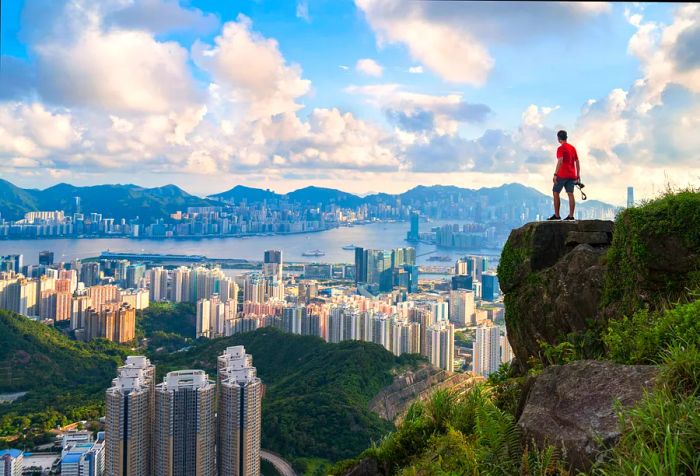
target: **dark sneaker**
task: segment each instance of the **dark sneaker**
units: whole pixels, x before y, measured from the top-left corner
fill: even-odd
[[[577,220],[575,218],[571,216],[566,216],[568,217],[564,218],[564,221],[573,221]]]
[[[546,220],[548,221],[561,220],[561,217],[556,215],[553,215]]]

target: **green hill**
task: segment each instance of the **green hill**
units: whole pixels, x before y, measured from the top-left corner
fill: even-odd
[[[103,214],[104,217],[119,219],[133,219],[137,217],[147,222],[160,218],[167,218],[169,214],[191,207],[212,205],[211,201],[191,195],[173,184],[162,187],[146,188],[130,184],[99,185],[95,186],[79,187],[63,183],[55,185],[44,190],[24,189],[15,186],[9,182],[0,179],[0,212],[5,219],[20,219],[27,211],[46,210],[63,210],[67,213],[73,213],[75,209],[74,197],[81,197],[81,211],[86,214],[94,212]]]
[[[55,329],[10,312],[0,310],[0,393],[27,392],[25,396],[10,404],[0,404],[0,435],[12,435],[22,428],[29,427],[37,431],[50,429],[57,425],[80,419],[100,417],[104,391],[114,377],[117,364],[121,362],[126,354],[124,347],[102,340],[86,344],[73,341]]]
[[[149,355],[156,366],[159,380],[170,370],[190,368],[205,369],[214,379],[217,358],[227,346],[244,345],[253,356],[258,373],[267,389],[263,404],[263,446],[290,458],[321,458],[334,461],[354,455],[393,429],[393,425],[368,410],[368,403],[382,388],[392,382],[394,374],[400,367],[417,364],[419,358],[415,356],[396,357],[376,344],[349,341],[338,344],[329,344],[318,338],[286,334],[273,328],[264,328],[254,332],[215,340],[199,340],[187,350],[173,353],[159,351]],[[0,311],[0,393],[28,392],[24,396],[9,404],[0,404],[0,436],[14,436],[26,427],[35,435],[61,424],[83,419],[95,419],[103,414],[104,392],[116,374],[116,368],[128,353],[140,353],[106,341],[95,341],[88,344],[73,341],[55,329],[10,312]],[[186,307],[160,305],[139,320],[140,329],[150,338],[180,336],[172,330],[187,327],[189,311]]]
[[[383,436],[393,426],[368,410],[368,403],[383,387],[391,383],[397,367],[417,363],[417,358],[413,356],[396,357],[381,347],[371,343],[349,341],[331,345],[318,338],[286,334],[273,328],[263,328],[254,332],[206,342],[195,346],[190,350],[154,359],[159,376],[170,370],[185,368],[202,368],[215,375],[216,357],[229,345],[244,345],[253,358],[258,375],[266,386],[266,393],[263,402],[263,446],[291,458],[302,457],[318,457],[335,460],[352,456]]]

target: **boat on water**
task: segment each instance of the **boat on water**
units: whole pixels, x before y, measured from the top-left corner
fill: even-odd
[[[345,250],[354,250],[358,247],[357,246],[353,244],[348,244],[350,245],[343,246],[342,249]]]
[[[303,252],[301,256],[308,257],[316,257],[325,256],[325,254],[323,251],[316,249],[318,250],[312,250]]]

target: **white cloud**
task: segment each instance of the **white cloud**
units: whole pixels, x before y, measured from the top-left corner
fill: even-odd
[[[381,65],[374,60],[369,58],[365,58],[357,61],[356,66],[356,70],[364,74],[369,76],[380,77],[383,73],[383,69]]]
[[[270,116],[276,114],[295,111],[303,107],[295,101],[310,90],[310,81],[301,78],[301,68],[297,65],[288,65],[279,50],[277,42],[252,31],[252,22],[247,16],[239,15],[237,21],[226,23],[220,36],[216,37],[213,46],[197,41],[192,49],[193,57],[196,64],[210,74],[216,84],[222,87],[221,92],[222,96],[235,103],[247,105],[249,114],[256,118]]]
[[[307,22],[310,22],[310,19],[308,7],[308,0],[298,0],[296,6],[296,17],[302,19]]]
[[[105,24],[109,26],[114,25],[130,29],[141,29],[160,34],[175,31],[184,32],[208,33],[218,27],[219,22],[215,15],[205,13],[196,8],[190,8],[180,5],[179,0],[123,0],[116,4],[116,9],[105,15]]]
[[[413,66],[408,69],[408,72],[412,74],[422,74],[424,71],[422,66],[418,65],[419,66]]]
[[[449,82],[483,85],[495,63],[486,46],[486,42],[526,42],[533,37],[551,33],[570,34],[576,31],[580,22],[610,10],[606,3],[593,6],[565,2],[557,3],[552,2],[528,3],[527,8],[513,8],[513,5],[500,2],[474,2],[466,5],[461,2],[407,2],[400,0],[355,0],[357,7],[364,12],[366,19],[376,34],[379,45],[400,43],[406,46],[411,56]],[[549,25],[546,29],[532,28],[541,24]]]

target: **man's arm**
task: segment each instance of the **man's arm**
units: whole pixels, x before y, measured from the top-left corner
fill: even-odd
[[[553,182],[556,182],[559,171],[563,161],[563,157],[558,158],[558,159],[556,167],[553,178]]]
[[[578,182],[580,179],[580,163],[578,159],[579,158],[576,158],[575,162],[576,174],[576,178]]]

